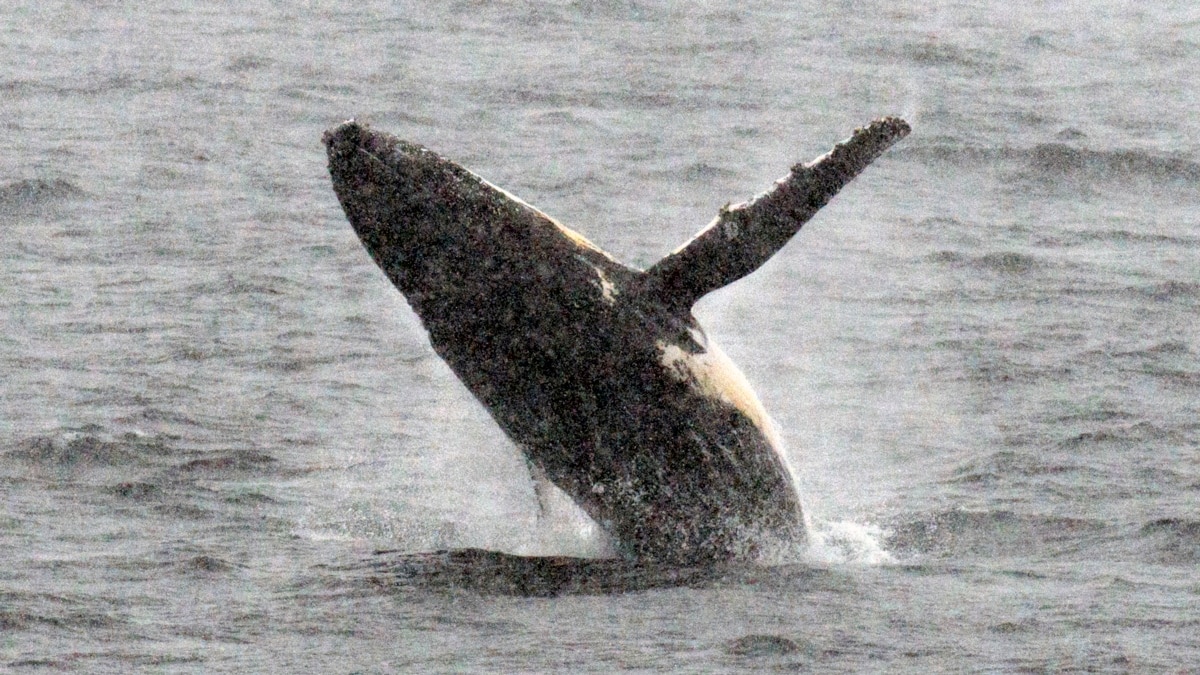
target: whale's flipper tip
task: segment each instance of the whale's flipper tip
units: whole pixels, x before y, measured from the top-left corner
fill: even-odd
[[[798,164],[771,189],[746,203],[722,209],[716,220],[685,244],[646,271],[643,288],[676,307],[686,309],[705,294],[729,284],[757,269],[784,246],[798,230],[847,184],[890,147],[911,132],[911,126],[900,117],[883,117],[855,130],[850,137],[834,146],[829,152],[809,162]]]
[[[911,133],[911,126],[902,118],[890,116],[877,119],[863,127],[856,128],[848,138],[836,144],[831,151],[809,162],[796,165],[785,181],[792,179],[799,172],[827,167],[843,174],[840,181],[826,183],[820,187],[830,191],[826,200],[835,195],[837,191],[861,172],[891,146]]]

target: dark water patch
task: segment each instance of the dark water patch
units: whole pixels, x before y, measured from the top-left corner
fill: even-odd
[[[969,256],[957,251],[947,250],[936,251],[925,256],[924,260],[933,264],[946,265],[956,267],[965,266],[970,260]]]
[[[584,92],[561,89],[552,90],[539,87],[509,86],[481,89],[477,94],[485,98],[491,103],[502,106],[557,108],[604,108],[600,95],[594,92]]]
[[[948,231],[955,232],[975,229],[971,224],[953,217],[945,216],[934,216],[922,218],[918,221],[910,222],[910,227],[920,230],[928,231],[932,231],[940,233]]]
[[[147,406],[136,413],[118,418],[113,421],[123,424],[136,425],[147,423],[179,425],[191,427],[205,427],[204,423],[183,413],[176,411]],[[181,435],[161,433],[158,437],[171,440],[179,440]]]
[[[1048,175],[1066,176],[1081,175],[1097,178],[1118,178],[1143,177],[1158,181],[1175,181],[1187,183],[1200,183],[1200,164],[1183,158],[1162,156],[1139,150],[1098,151],[1079,148],[1063,143],[1046,143],[1035,146],[1029,153],[1029,164],[1035,171]]]
[[[549,3],[538,0],[514,0],[503,3],[488,2],[484,0],[455,0],[446,6],[452,15],[469,20],[472,34],[494,36],[512,39],[514,28],[518,33],[545,39],[549,36],[562,35],[564,30],[575,30],[570,27],[575,21],[575,13],[572,6],[559,3]],[[423,26],[410,25],[407,30],[422,31],[434,29],[434,25]],[[438,24],[438,30],[446,29]],[[454,30],[460,30],[456,23]]]
[[[683,171],[683,179],[690,181],[709,181],[736,176],[737,172],[732,170],[716,166],[703,162],[688,165]]]
[[[27,179],[11,182],[0,186],[0,213],[12,213],[34,209],[70,199],[84,197],[87,193],[69,181],[62,179]]]
[[[1115,230],[1083,230],[1059,235],[1066,244],[1073,244],[1092,243],[1139,244],[1152,245],[1175,246],[1186,248],[1200,247],[1200,236],[1189,236],[1180,234],[1142,233],[1120,229]]]
[[[179,473],[201,473],[216,472],[223,473],[260,471],[276,462],[275,458],[267,454],[251,450],[237,450],[235,451],[190,460],[176,466],[175,471]]]
[[[262,69],[274,65],[275,60],[270,58],[252,54],[239,56],[230,60],[225,69],[233,73],[244,73]]]
[[[147,78],[125,73],[99,78],[82,69],[74,72],[74,77],[47,78],[36,80],[10,80],[0,84],[0,91],[26,96],[50,95],[68,98],[93,97],[116,93],[140,94],[164,91],[183,91],[213,88],[225,89],[231,86],[226,82],[207,82],[194,75],[171,75],[161,78]]]
[[[932,165],[940,165],[958,168],[962,167],[975,169],[996,164],[1001,161],[1019,158],[1020,152],[1009,148],[989,148],[960,143],[956,141],[946,142],[933,141],[924,143],[910,142],[888,150],[890,156],[899,159],[911,159]]]
[[[741,656],[758,657],[781,656],[802,653],[812,656],[818,651],[813,645],[803,644],[795,640],[780,635],[764,634],[751,634],[729,641],[725,646],[724,650],[727,654]]]
[[[1038,580],[1050,578],[1044,573],[1026,569],[1005,569],[1003,570],[995,570],[991,572],[998,576],[1017,579],[1030,580]]]
[[[991,632],[1004,635],[1019,635],[1033,633],[1042,630],[1043,623],[1033,618],[1027,618],[1017,621],[1005,621],[988,626],[988,630]]]
[[[973,74],[993,74],[1006,70],[1012,70],[1011,66],[1003,67],[999,60],[999,55],[993,52],[963,47],[943,42],[923,42],[906,44],[900,53],[916,64],[927,66],[961,68]]]
[[[91,236],[92,231],[85,228],[75,227],[70,227],[54,232],[51,236],[52,238],[75,239],[81,239]]]
[[[987,253],[981,256],[975,256],[952,250],[940,250],[927,255],[924,259],[928,262],[957,268],[1016,275],[1049,269],[1053,266],[1050,262],[1033,255],[1012,251],[999,251]]]
[[[1177,490],[1183,492],[1191,490],[1200,490],[1200,482],[1196,482],[1200,474],[1200,467],[1187,466],[1183,463],[1164,463],[1147,466],[1143,466],[1131,471],[1131,477],[1136,484],[1141,485],[1141,494],[1164,493],[1171,493]],[[1197,445],[1193,443],[1192,448]]]
[[[209,555],[197,555],[188,559],[182,563],[181,568],[188,571],[193,571],[207,573],[222,573],[229,572],[235,569],[235,565],[218,557]]]
[[[162,486],[156,484],[138,481],[122,482],[107,488],[107,492],[115,496],[140,502],[142,501],[155,500],[161,497],[164,492]]]
[[[1095,473],[1091,469],[1077,464],[1056,462],[1045,456],[1034,456],[1024,452],[1005,450],[991,454],[985,458],[973,460],[956,469],[946,482],[954,484],[976,484],[987,485],[1009,481],[1015,478],[1058,476],[1066,474],[1080,474]]]
[[[163,333],[175,328],[175,324],[163,322],[146,322],[144,318],[132,321],[126,320],[119,320],[106,322],[96,321],[70,321],[57,324],[56,329],[60,332],[81,335],[144,335],[154,333]]]
[[[732,96],[730,91],[715,91],[700,85],[690,90],[656,91],[631,90],[626,87],[607,88],[593,87],[585,91],[575,90],[551,90],[537,86],[514,86],[479,88],[475,95],[496,107],[535,108],[622,109],[657,111],[683,111],[692,112],[719,109],[739,111],[761,111],[767,104],[758,98],[744,95]]]
[[[1153,345],[1145,349],[1123,352],[1117,352],[1112,355],[1117,357],[1128,356],[1142,356],[1175,355],[1190,356],[1194,353],[1190,347],[1185,343],[1177,341],[1165,341]]]
[[[533,124],[552,127],[565,126],[576,128],[584,127],[593,128],[598,126],[585,116],[579,115],[569,109],[551,109],[532,112],[527,116]]]
[[[1149,367],[1144,370],[1145,373],[1159,378],[1169,385],[1176,388],[1188,390],[1192,390],[1200,386],[1200,371],[1158,367]]]
[[[572,195],[596,190],[601,187],[607,185],[607,180],[591,171],[580,175],[550,182],[524,181],[523,185],[529,187],[531,191],[536,191],[540,194],[551,195]]]
[[[158,514],[169,518],[172,520],[208,521],[213,519],[216,515],[213,510],[192,504],[182,503],[163,503],[154,506],[153,511]]]
[[[244,350],[214,342],[209,342],[202,344],[190,342],[186,344],[180,344],[172,346],[166,356],[151,363],[171,363],[202,362],[214,359],[225,359],[242,355]],[[180,421],[186,424],[191,424],[186,416],[174,413],[180,417]]]
[[[1018,69],[1015,64],[1002,58],[1000,53],[936,40],[924,40],[899,44],[886,42],[849,50],[868,60],[893,64],[900,62],[908,62],[921,67],[942,69],[970,76],[991,76]]]
[[[1159,302],[1167,302],[1182,301],[1193,303],[1200,298],[1200,282],[1195,282],[1175,280],[1169,280],[1162,282],[1127,287],[1125,294],[1137,297],[1143,297]]]
[[[1003,346],[1014,354],[1007,354],[996,350],[989,340],[938,340],[933,346],[962,356],[964,363],[932,368],[931,372],[943,379],[990,385],[1036,384],[1051,380],[1061,380],[1072,376],[1076,368],[1075,364],[1049,363],[1027,363],[1012,358],[1018,350],[1032,352],[1033,356],[1025,357],[1030,360],[1038,359],[1043,348],[1038,343],[1023,341]]]
[[[1125,373],[1135,373],[1158,378],[1166,385],[1187,390],[1200,386],[1200,359],[1195,351],[1190,345],[1175,340],[1169,340],[1155,343],[1147,347],[1122,351],[1112,351],[1105,349],[1092,349],[1082,355],[1094,363],[1110,369],[1114,364],[1118,370]]]
[[[1165,564],[1195,565],[1200,562],[1200,520],[1181,518],[1162,518],[1143,524],[1138,533],[1139,543],[1150,561]]]
[[[329,245],[321,244],[311,245],[302,246],[300,249],[313,258],[318,259],[336,258],[343,252],[340,248]]]
[[[1132,444],[1141,445],[1165,442],[1178,443],[1186,440],[1178,431],[1167,429],[1146,421],[1142,421],[1133,424],[1119,425],[1112,425],[1099,429],[1078,433],[1061,442],[1060,447],[1072,450],[1090,446],[1111,443],[1126,445]]]
[[[252,360],[253,366],[260,369],[289,374],[308,371],[325,366],[333,366],[339,369],[346,364],[356,361],[376,358],[380,355],[375,353],[359,351],[351,351],[339,353],[331,353],[321,356],[294,355],[300,350],[287,346],[274,346],[271,354],[259,359]],[[394,358],[389,354],[389,359]]]
[[[256,296],[279,296],[301,288],[298,281],[278,275],[260,274],[244,277],[227,274],[217,278],[189,284],[176,292],[181,298]]]
[[[127,623],[119,617],[105,614],[83,611],[77,611],[55,616],[22,609],[14,610],[0,609],[0,630],[11,631],[31,630],[39,625],[51,626],[56,628],[85,631],[100,630],[116,627]]]
[[[479,549],[461,549],[422,553],[408,553],[380,550],[366,566],[370,583],[389,589],[459,589],[489,595],[510,595],[532,597],[571,595],[615,594],[710,583],[722,577],[721,572],[710,568],[687,568],[660,566],[615,559],[591,559],[554,556],[523,556]]]
[[[96,603],[84,598],[37,592],[0,591],[0,631],[19,631],[35,629],[40,625],[79,631],[108,629],[128,622],[118,614],[94,608]],[[119,608],[119,602],[103,600],[102,604],[115,610]]]
[[[667,54],[689,56],[699,56],[709,54],[727,54],[750,55],[760,53],[763,49],[761,42],[753,37],[744,38],[715,40],[709,40],[681,43],[675,43],[667,44],[661,49],[661,53]]]
[[[141,668],[155,668],[180,664],[199,663],[205,661],[205,657],[158,654],[144,654],[117,651],[103,652],[86,652],[77,651],[54,658],[38,658],[14,660],[7,664],[10,668],[33,669],[48,669],[67,672],[119,672]]]
[[[981,269],[1010,274],[1019,274],[1046,267],[1046,263],[1033,256],[1016,252],[998,252],[986,254],[972,261],[975,266]]]
[[[568,6],[581,17],[591,17],[614,20],[628,20],[642,22],[661,17],[661,11],[656,5],[636,0],[572,0]]]
[[[1005,510],[974,511],[962,509],[951,509],[889,526],[887,549],[897,554],[920,554],[950,557],[983,556],[990,557],[1017,557],[1038,554],[1054,554],[1075,549],[1081,540],[1102,534],[1109,528],[1099,521],[1076,518],[1019,514]]]
[[[158,436],[147,436],[130,432],[115,438],[107,438],[91,433],[69,433],[59,436],[37,436],[20,441],[14,449],[0,455],[4,459],[17,460],[45,467],[115,467],[144,465],[154,458],[170,454],[174,451],[167,443],[166,438]]]
[[[1144,150],[1090,150],[1059,142],[1045,143],[1028,148],[974,146],[958,141],[935,141],[922,144],[911,144],[888,151],[895,158],[910,158],[927,164],[972,169],[1007,167],[1016,171],[1015,178],[1038,182],[1048,180],[1123,180],[1137,178],[1159,183],[1194,185],[1200,182],[1200,163],[1181,157],[1165,156]]]
[[[273,504],[279,502],[275,498],[257,491],[249,490],[251,491],[241,491],[225,494],[222,498],[225,503],[239,505],[253,505]]]

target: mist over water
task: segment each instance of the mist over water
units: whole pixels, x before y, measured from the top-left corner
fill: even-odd
[[[0,670],[116,672],[397,671],[740,671],[807,668],[829,672],[1007,670],[1184,671],[1200,659],[1200,228],[1198,29],[1192,4],[1060,3],[990,9],[969,3],[753,3],[528,2],[221,4],[167,10],[115,3],[7,2],[0,10],[0,104],[5,126],[0,172]],[[875,116],[902,114],[915,132],[858,178],[760,271],[700,301],[696,316],[747,377],[780,428],[801,488],[814,542],[786,564],[707,577],[675,571],[638,592],[612,592],[626,570],[606,562],[543,569],[558,595],[495,585],[508,557],[403,558],[447,548],[480,548],[522,555],[603,556],[605,540],[562,495],[539,502],[523,459],[433,352],[417,319],[359,246],[329,187],[321,132],[351,115],[443,153],[551,214],[629,264],[646,267],[704,226],[724,203],[746,200]]]

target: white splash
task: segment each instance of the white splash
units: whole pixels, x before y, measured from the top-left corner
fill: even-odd
[[[872,523],[858,523],[851,521],[813,521],[809,527],[810,540],[804,555],[805,561],[815,564],[839,564],[884,565],[896,562],[892,554],[884,548],[883,543],[886,534],[882,528]]]

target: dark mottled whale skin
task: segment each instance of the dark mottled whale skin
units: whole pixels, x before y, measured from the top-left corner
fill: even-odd
[[[333,186],[349,220],[367,251],[409,302],[428,330],[432,346],[539,471],[567,494],[612,535],[622,555],[639,560],[685,564],[757,559],[769,545],[792,547],[805,541],[801,504],[769,419],[738,369],[709,341],[689,310],[699,297],[752,271],[773,254],[848,181],[909,130],[905,122],[891,117],[871,124],[815,162],[797,166],[769,192],[744,205],[723,209],[716,222],[646,272],[625,266],[576,233],[458,165],[422,147],[350,120],[324,134]]]

